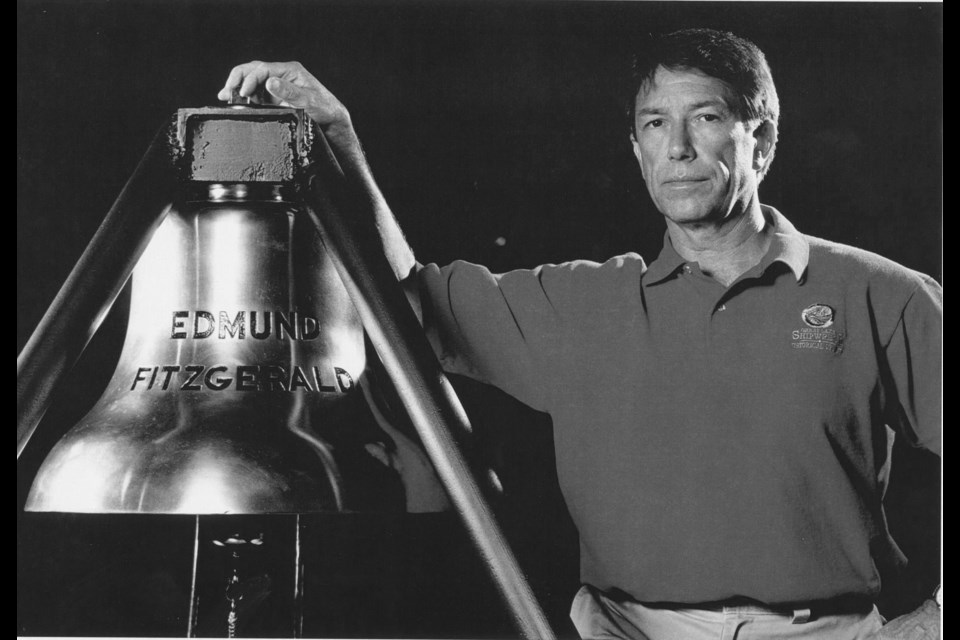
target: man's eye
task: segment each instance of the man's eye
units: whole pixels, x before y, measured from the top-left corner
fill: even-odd
[[[645,123],[644,128],[650,129],[653,128],[657,128],[661,127],[665,122],[661,119],[654,119]]]
[[[715,122],[719,122],[721,119],[719,115],[710,113],[700,114],[700,119],[705,122],[709,122],[711,123]]]

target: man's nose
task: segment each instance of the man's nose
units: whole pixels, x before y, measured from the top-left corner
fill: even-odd
[[[683,161],[695,159],[696,155],[690,135],[689,129],[686,123],[681,123],[671,128],[669,143],[669,156],[671,160]]]

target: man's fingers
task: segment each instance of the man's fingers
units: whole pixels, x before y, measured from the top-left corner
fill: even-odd
[[[249,65],[241,65],[233,67],[223,87],[218,94],[218,99],[225,101],[229,101],[232,96],[233,91],[238,88],[242,81],[245,73],[245,68]]]
[[[222,100],[229,100],[235,92],[241,95],[248,96],[255,90],[258,83],[263,81],[270,75],[266,63],[259,61],[251,61],[251,62],[235,66],[231,71],[222,90],[217,95]],[[251,90],[250,84],[254,85]]]
[[[218,98],[225,101],[229,100],[235,91],[242,97],[249,97],[255,95],[259,86],[272,76],[283,77],[298,70],[299,66],[293,63],[267,63],[260,61],[252,61],[237,66],[232,69],[223,87],[218,94]]]
[[[239,93],[241,97],[249,97],[254,95],[259,87],[272,75],[270,66],[261,63],[246,74],[239,89]]]

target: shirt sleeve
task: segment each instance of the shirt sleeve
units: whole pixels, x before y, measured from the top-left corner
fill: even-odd
[[[505,274],[493,274],[484,267],[466,262],[458,261],[442,268],[432,263],[420,269],[418,275],[425,330],[444,369],[496,386],[537,410],[548,411],[549,387],[546,363],[551,344],[557,341],[558,320],[540,279],[541,269],[512,271]]]
[[[922,284],[916,288],[904,308],[898,323],[885,349],[887,361],[896,390],[898,405],[894,409],[894,426],[916,446],[922,447],[940,455],[942,442],[942,289],[936,282],[924,275]]]

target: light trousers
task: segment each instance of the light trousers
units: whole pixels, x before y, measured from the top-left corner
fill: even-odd
[[[810,610],[783,611],[770,609],[760,606],[727,606],[705,609],[650,607],[631,601],[619,602],[611,599],[595,588],[584,585],[577,594],[572,604],[570,616],[583,640],[620,639],[643,640],[749,640],[772,639],[801,640],[859,640],[868,638],[883,626],[883,619],[875,607],[866,611],[820,615]]]

